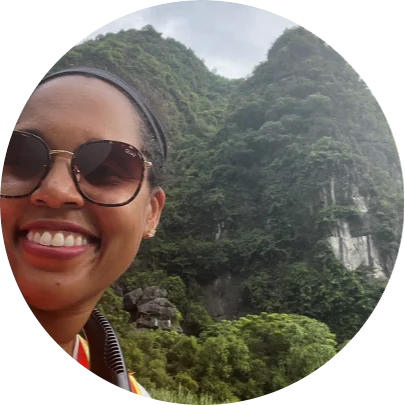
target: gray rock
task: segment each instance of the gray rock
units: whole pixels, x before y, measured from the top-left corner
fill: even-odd
[[[132,312],[137,306],[139,301],[143,294],[143,292],[141,288],[137,289],[126,294],[125,294],[123,302],[123,306],[125,311]]]
[[[176,308],[174,304],[169,301],[167,291],[157,286],[151,286],[143,289],[139,288],[129,293],[124,296],[124,309],[130,313],[131,321],[136,323],[137,331],[141,331],[151,329],[175,330],[182,334],[181,328],[176,325]]]
[[[151,316],[149,317],[155,316],[159,318],[164,320],[173,319],[176,313],[174,306],[163,306],[153,300],[142,305],[138,306],[138,313],[145,316]]]
[[[156,329],[158,328],[159,323],[157,318],[151,318],[141,317],[137,319],[137,328]]]
[[[141,305],[157,298],[167,298],[167,291],[159,287],[155,286],[150,286],[152,287],[146,287],[143,291],[142,298],[139,300],[138,305]]]
[[[161,306],[167,307],[170,307],[175,308],[175,305],[172,303],[166,298],[156,298],[152,301]]]

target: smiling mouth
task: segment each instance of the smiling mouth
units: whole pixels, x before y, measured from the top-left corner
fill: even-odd
[[[100,240],[94,237],[76,232],[62,230],[40,229],[31,229],[29,230],[19,231],[18,234],[19,239],[23,238],[24,242],[28,242],[33,245],[41,246],[51,248],[71,248],[84,247],[91,244],[99,245]]]

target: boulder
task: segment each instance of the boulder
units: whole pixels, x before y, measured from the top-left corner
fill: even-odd
[[[128,293],[124,297],[124,309],[130,313],[131,321],[136,323],[136,327],[138,331],[152,329],[175,330],[180,333],[182,333],[181,328],[177,325],[176,318],[176,308],[174,304],[169,301],[167,291],[157,286],[151,286],[143,289],[139,288]]]

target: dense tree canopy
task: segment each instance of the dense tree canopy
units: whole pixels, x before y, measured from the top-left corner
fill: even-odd
[[[139,255],[114,289],[125,293],[142,286],[158,285],[166,289],[179,311],[179,321],[186,335],[163,331],[137,332],[121,308],[121,298],[109,289],[100,304],[119,334],[129,364],[141,382],[158,394],[162,389],[181,385],[187,392],[224,402],[253,398],[285,387],[317,369],[336,353],[337,347],[353,337],[369,316],[380,298],[395,261],[401,234],[403,211],[402,175],[394,141],[382,111],[366,85],[346,61],[324,42],[302,28],[288,29],[270,48],[267,57],[246,79],[230,80],[210,72],[193,51],[171,38],[164,38],[151,25],[141,29],[103,35],[75,47],[54,66],[53,70],[68,66],[91,65],[117,73],[144,93],[164,123],[170,142],[169,181],[165,187],[167,203],[157,236],[142,245]],[[328,239],[343,220],[374,238],[386,280],[374,279],[372,266],[349,269],[334,256]],[[250,315],[219,323],[214,322],[204,309],[201,289],[225,274],[237,275],[243,279],[242,309],[249,308]],[[360,210],[352,197],[355,188],[367,204],[367,214]]]

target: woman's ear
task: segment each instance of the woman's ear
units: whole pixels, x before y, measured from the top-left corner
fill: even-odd
[[[145,228],[144,238],[148,238],[153,237],[156,231],[160,218],[161,214],[165,201],[165,193],[160,187],[156,187],[151,193],[147,215],[146,219]]]

